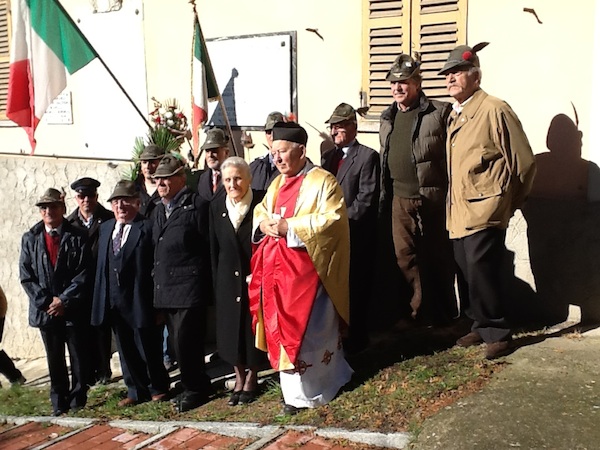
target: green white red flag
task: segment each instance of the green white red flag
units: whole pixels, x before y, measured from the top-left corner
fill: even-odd
[[[192,84],[192,98],[193,102],[192,121],[192,126],[194,149],[194,153],[198,156],[199,140],[199,134],[200,128],[208,119],[208,101],[218,99],[220,95],[204,39],[197,16],[195,20],[194,45]]]
[[[7,117],[25,129],[29,137],[33,153],[35,146],[34,132],[43,115],[51,103],[66,87],[67,72],[73,74],[98,56],[57,0],[12,0],[12,37],[10,59],[9,85],[7,103]]]

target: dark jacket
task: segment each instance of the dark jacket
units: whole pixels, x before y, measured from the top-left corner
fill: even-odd
[[[375,225],[379,195],[380,169],[379,154],[374,150],[355,141],[348,149],[346,157],[337,174],[336,178],[341,186],[346,204],[351,227],[356,226],[361,222],[370,222]],[[323,153],[321,162],[322,168],[332,172],[332,166],[335,162],[336,149],[334,148]]]
[[[157,190],[151,195],[147,194],[143,181],[141,182],[137,182],[136,185],[140,195],[140,199],[141,203],[139,213],[145,217],[151,218],[154,209],[159,202],[160,204],[160,197]]]
[[[152,276],[154,247],[152,236],[152,222],[144,217],[139,213],[131,224],[131,228],[126,241],[120,252],[120,268],[117,268],[119,285],[122,294],[119,299],[113,299],[116,303],[116,309],[130,327],[135,328],[150,327],[155,325],[155,311],[153,307],[153,281]],[[110,290],[110,283],[115,281],[116,277],[109,273],[109,252],[112,252],[112,235],[116,222],[114,218],[104,223],[100,228],[99,247],[95,280],[91,323],[95,326],[101,325],[109,319],[108,312],[111,305]]]
[[[202,199],[186,187],[184,192],[168,219],[165,215],[165,208],[162,203],[157,206],[154,211],[153,239],[155,244],[154,261],[154,307],[159,308],[185,308],[209,304],[212,295],[208,227],[208,202]]]
[[[93,222],[89,229],[82,223],[79,217],[79,208],[77,208],[65,219],[75,227],[86,231],[88,235],[88,239],[87,243],[91,250],[92,254],[92,261],[94,264],[97,256],[99,229],[100,225],[106,221],[114,218],[113,212],[106,209],[98,203],[93,214]]]
[[[29,326],[36,327],[70,325],[89,325],[90,300],[87,294],[87,280],[90,255],[88,246],[86,245],[87,233],[72,226],[68,221],[64,220],[62,226],[62,231],[59,251],[55,269],[51,264],[46,247],[44,235],[44,225],[41,220],[22,236],[19,266],[21,283],[29,299]],[[61,317],[52,317],[46,312],[55,295],[62,300],[65,310],[65,315]]]
[[[213,193],[212,188],[213,185],[212,180],[212,170],[208,168],[201,173],[199,178],[197,188],[198,196],[203,200],[209,202],[215,198],[225,196],[225,189],[222,183],[218,185],[216,192]]]
[[[448,185],[446,158],[446,132],[447,120],[452,106],[448,103],[429,99],[421,91],[419,101],[418,112],[412,128],[412,145],[413,161],[415,165],[419,184],[419,191],[421,196],[442,207],[444,206]],[[380,210],[388,208],[393,196],[393,188],[388,165],[389,147],[389,140],[393,127],[398,107],[395,101],[381,115],[379,132],[382,160],[380,206]]]
[[[279,174],[278,169],[272,165],[268,154],[253,160],[249,166],[252,177],[251,188],[253,191],[255,196],[259,196],[259,202],[263,198],[270,184]]]
[[[251,244],[253,209],[260,200],[258,196],[253,195],[253,200],[249,211],[241,223],[237,233],[230,221],[225,203],[226,197],[210,203],[210,234],[212,269],[216,308],[217,330],[217,340],[219,355],[233,366],[239,363],[239,355],[245,355],[247,365],[257,365],[267,360],[263,352],[255,348],[248,299],[248,286],[245,278],[250,274],[250,261],[252,253]]]

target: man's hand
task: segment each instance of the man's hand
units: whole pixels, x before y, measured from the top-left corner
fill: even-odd
[[[259,226],[261,232],[268,236],[276,238],[286,236],[288,231],[288,224],[286,219],[267,219],[262,221]]]
[[[58,297],[53,297],[53,301],[52,302],[49,306],[47,311],[50,316],[57,317],[63,316],[65,312],[65,309],[61,299]]]

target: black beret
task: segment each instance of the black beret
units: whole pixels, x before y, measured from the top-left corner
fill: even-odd
[[[283,140],[300,144],[306,145],[308,137],[306,130],[297,123],[295,122],[277,122],[273,127],[273,140]]]

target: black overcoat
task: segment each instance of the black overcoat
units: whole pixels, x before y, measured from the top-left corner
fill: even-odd
[[[254,196],[250,209],[244,218],[237,232],[230,221],[225,203],[226,195],[211,202],[210,213],[211,258],[212,262],[217,322],[217,342],[219,354],[223,359],[233,365],[243,364],[250,366],[256,366],[266,362],[266,354],[255,348],[248,302],[248,286],[245,278],[250,274],[251,242],[253,209],[259,200],[259,196]]]
[[[153,238],[155,246],[154,257],[154,307],[159,308],[181,308],[202,307],[209,304],[212,296],[212,290],[208,228],[208,203],[185,187],[168,219],[166,218],[164,205],[160,202],[153,211]]]
[[[208,168],[203,171],[198,180],[197,191],[199,197],[205,201],[210,202],[216,198],[220,198],[225,196],[225,190],[223,185],[221,182],[218,186],[216,192],[213,193],[212,188],[212,170]]]

